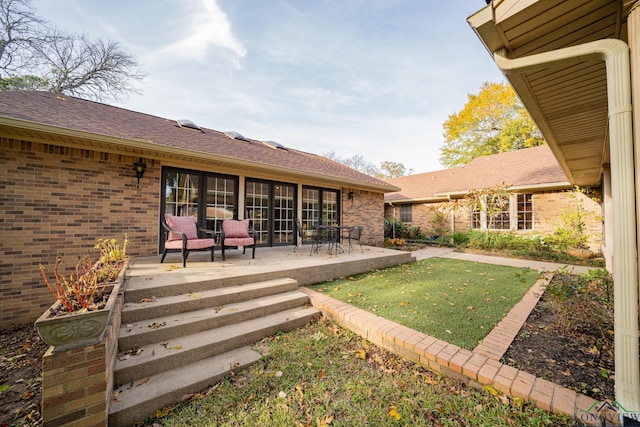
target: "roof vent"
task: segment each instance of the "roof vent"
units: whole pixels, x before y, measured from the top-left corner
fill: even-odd
[[[204,133],[204,131],[196,124],[193,121],[185,119],[181,119],[176,121],[178,126],[182,128],[188,128],[200,131],[200,132]]]
[[[226,136],[231,139],[244,141],[249,142],[249,140],[241,134],[237,132],[233,131],[226,131],[228,132],[224,132],[225,136]]]
[[[274,149],[281,149],[287,151],[288,151],[286,147],[279,143],[274,141],[262,141],[262,143]]]

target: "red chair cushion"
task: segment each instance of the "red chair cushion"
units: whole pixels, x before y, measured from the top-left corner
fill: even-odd
[[[187,240],[193,239],[197,239],[198,237],[196,224],[194,216],[176,216],[168,214],[165,214],[165,219],[169,227],[177,232],[184,233],[186,234]],[[170,232],[168,237],[168,241],[182,240],[182,236],[177,233]]]

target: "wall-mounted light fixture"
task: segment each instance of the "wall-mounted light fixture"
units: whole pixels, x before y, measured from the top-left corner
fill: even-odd
[[[136,174],[137,182],[137,187],[135,188],[139,188],[139,184],[140,180],[143,176],[146,169],[146,164],[142,161],[141,157],[138,162],[134,162],[133,166]]]
[[[355,191],[351,190],[348,193],[348,198],[349,200],[353,200],[355,197]]]

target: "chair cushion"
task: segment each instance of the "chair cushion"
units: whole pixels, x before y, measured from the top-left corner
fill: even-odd
[[[225,238],[224,242],[224,246],[249,246],[254,245],[255,241],[252,237],[246,237],[242,238]]]
[[[215,240],[212,238],[205,238],[201,239],[195,239],[187,240],[187,250],[194,250],[207,248],[215,246]],[[167,241],[165,244],[165,248],[170,249],[182,249],[182,240],[175,240],[173,241]]]
[[[250,238],[248,231],[249,225],[249,220],[247,219],[245,220],[224,220],[222,224],[223,232],[224,230],[225,239],[232,238]]]
[[[168,214],[165,214],[165,219],[169,227],[178,232],[186,234],[187,240],[193,239],[197,239],[198,237],[196,224],[194,216],[176,216]],[[168,241],[182,240],[181,234],[169,232]]]

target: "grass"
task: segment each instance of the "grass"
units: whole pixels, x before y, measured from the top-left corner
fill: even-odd
[[[146,425],[161,426],[365,426],[369,425],[382,426],[516,426],[573,426],[570,418],[553,415],[522,402],[508,400],[503,396],[496,396],[483,390],[471,389],[456,381],[439,375],[395,356],[357,336],[350,331],[322,318],[304,328],[264,339],[257,346],[265,356],[249,368],[236,372],[218,384],[191,397],[185,403],[159,411],[146,421]]]
[[[432,258],[426,260],[312,285],[311,288],[352,305],[403,325],[470,350],[476,346],[522,297],[535,282],[539,275],[535,270],[492,265],[441,258]]]

